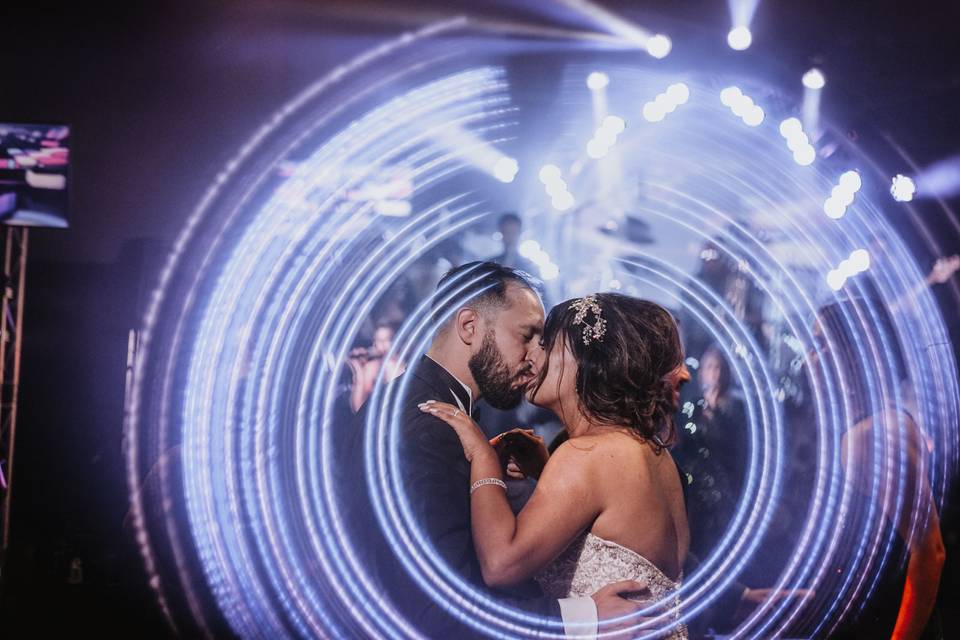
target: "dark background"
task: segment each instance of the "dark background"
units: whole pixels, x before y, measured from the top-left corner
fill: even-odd
[[[63,122],[73,126],[71,229],[33,231],[30,237],[11,548],[3,581],[0,637],[11,620],[35,635],[61,626],[136,637],[165,636],[123,521],[127,506],[121,440],[127,332],[137,326],[163,260],[188,216],[219,172],[260,124],[312,81],[373,45],[423,21],[464,12],[495,18],[572,24],[570,15],[545,3],[495,2],[398,3],[214,2],[206,1],[65,9],[58,5],[0,9],[2,72],[0,76],[0,121]],[[884,149],[883,133],[893,135],[921,166],[960,152],[960,131],[956,121],[960,100],[960,5],[954,2],[787,1],[761,2],[753,26],[752,60],[773,60],[778,68],[801,71],[816,63],[829,75],[823,110],[869,150]],[[657,30],[683,23],[719,56],[733,56],[723,43],[729,23],[725,2],[697,0],[681,2],[605,2]],[[959,550],[955,510],[943,514],[949,561],[942,590],[949,630],[960,633],[948,604],[959,593],[956,560]],[[927,222],[958,249],[955,231],[942,211],[930,207]],[[82,561],[82,582],[70,584],[70,561]],[[891,171],[908,171],[893,158]],[[956,308],[943,310],[956,321]]]

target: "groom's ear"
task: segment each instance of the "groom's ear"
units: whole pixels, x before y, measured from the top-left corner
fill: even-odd
[[[470,346],[480,335],[480,316],[474,309],[468,308],[462,308],[457,313],[454,319],[455,329],[461,341]]]

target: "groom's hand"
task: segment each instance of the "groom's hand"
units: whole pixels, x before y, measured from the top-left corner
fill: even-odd
[[[508,476],[515,478],[531,477],[535,479],[539,478],[549,458],[549,453],[542,437],[536,435],[532,429],[515,428],[492,439],[490,443],[496,450],[501,462],[501,467],[506,471]]]
[[[600,631],[608,632],[628,629],[643,621],[637,617],[632,616],[647,604],[626,599],[625,595],[631,594],[635,595],[642,592],[647,592],[647,587],[645,583],[629,580],[610,584],[602,588],[591,596],[596,604]]]

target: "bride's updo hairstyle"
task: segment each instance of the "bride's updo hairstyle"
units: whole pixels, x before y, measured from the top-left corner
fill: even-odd
[[[674,400],[676,380],[674,374],[685,360],[676,322],[667,310],[652,302],[614,293],[600,293],[590,296],[566,301],[555,306],[546,317],[543,339],[547,362],[553,348],[569,347],[578,365],[575,387],[581,411],[598,423],[627,426],[644,439],[652,441],[659,447],[671,444],[677,438],[673,417],[678,408]],[[549,366],[545,363],[537,384],[543,384]]]

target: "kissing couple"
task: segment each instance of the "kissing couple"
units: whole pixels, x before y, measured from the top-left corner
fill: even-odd
[[[362,452],[366,413],[363,409],[343,452],[347,460],[343,498],[350,504],[351,538],[363,541],[363,559],[386,598],[409,626],[427,638],[511,636],[530,637],[592,637],[607,630],[629,635],[657,630],[671,638],[687,638],[677,595],[690,540],[680,473],[667,448],[675,436],[673,421],[681,385],[689,379],[677,326],[670,313],[655,303],[619,294],[600,293],[559,303],[546,317],[536,281],[525,273],[490,262],[472,262],[452,270],[441,280],[433,309],[436,332],[427,353],[394,384],[400,384],[400,478],[413,516],[439,557],[451,570],[494,602],[527,614],[517,626],[481,625],[453,602],[438,602],[416,582],[393,553],[372,511]],[[520,428],[489,441],[477,424],[476,403],[482,398],[495,409],[513,409],[524,399],[557,415],[569,438],[550,455],[541,439]],[[505,476],[536,478],[536,488],[516,516],[507,501]]]

